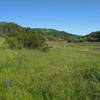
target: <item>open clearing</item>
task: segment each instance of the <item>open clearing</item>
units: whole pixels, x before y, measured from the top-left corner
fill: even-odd
[[[60,45],[56,43],[56,47],[55,48],[51,48],[48,52],[40,52],[42,51],[24,49],[20,50],[11,50],[5,47],[0,46],[0,100],[100,100],[100,50],[96,49],[100,47],[100,43],[74,43],[67,45],[60,44]]]

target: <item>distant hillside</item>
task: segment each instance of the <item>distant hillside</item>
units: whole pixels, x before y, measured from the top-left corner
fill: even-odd
[[[83,42],[85,41],[96,42],[100,41],[100,31],[92,32],[89,34],[85,36],[81,36],[72,34],[64,31],[60,31],[55,29],[39,28],[33,28],[27,27],[23,27],[15,23],[1,22],[0,23],[0,36],[11,36],[9,35],[14,36],[16,36],[16,34],[21,34],[19,35],[26,34],[35,34],[40,35],[46,39],[49,40],[65,40],[69,42]]]
[[[23,27],[15,23],[0,22],[0,35],[3,36],[11,34],[15,35],[13,34],[21,33],[19,34],[29,32],[34,34],[35,33],[40,34],[44,37],[50,40],[67,40],[71,38],[73,38],[73,39],[78,37],[80,36],[76,35],[62,31],[60,31],[53,29],[39,28],[33,28]]]
[[[91,32],[90,34],[86,35],[88,41],[91,41],[100,42],[100,31],[95,31],[97,32]]]

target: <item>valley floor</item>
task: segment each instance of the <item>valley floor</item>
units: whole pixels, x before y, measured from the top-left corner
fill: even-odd
[[[63,44],[55,43],[53,48],[52,48],[47,52],[40,52],[42,51],[24,49],[20,50],[11,50],[5,47],[0,46],[0,100],[100,100],[100,43],[78,43],[66,44],[68,43]]]

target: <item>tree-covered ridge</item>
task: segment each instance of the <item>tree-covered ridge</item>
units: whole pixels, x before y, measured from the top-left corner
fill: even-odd
[[[35,33],[40,34],[44,37],[50,40],[57,40],[61,39],[65,40],[76,39],[83,38],[87,40],[92,40],[93,39],[95,41],[100,41],[100,31],[92,32],[85,36],[81,36],[70,33],[64,31],[60,31],[55,29],[39,28],[34,28],[26,27],[22,27],[22,26],[12,22],[0,22],[0,34],[1,36],[14,34],[19,33],[20,34],[30,32],[28,33],[33,33],[34,34]]]
[[[11,23],[1,22],[0,25],[0,33],[1,35],[8,34],[13,34],[20,33],[20,34],[28,32],[27,31],[27,30],[32,33],[35,33],[40,34],[44,37],[50,40],[57,40],[61,39],[65,40],[70,38],[74,38],[79,37],[77,35],[73,35],[73,34],[62,31],[59,31],[55,29],[51,29],[41,28],[33,28],[23,27],[17,24],[13,23]]]
[[[97,32],[92,32],[86,36],[89,42],[90,41],[100,42],[100,31],[95,31]]]

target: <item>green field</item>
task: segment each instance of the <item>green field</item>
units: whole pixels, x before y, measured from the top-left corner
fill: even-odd
[[[60,45],[56,43],[56,46],[52,48],[47,52],[44,52],[36,50],[30,50],[26,49],[18,50],[11,50],[7,48],[8,47],[2,45],[2,42],[0,42],[0,100],[100,100],[100,43],[78,43],[74,44],[74,43],[70,44]]]

